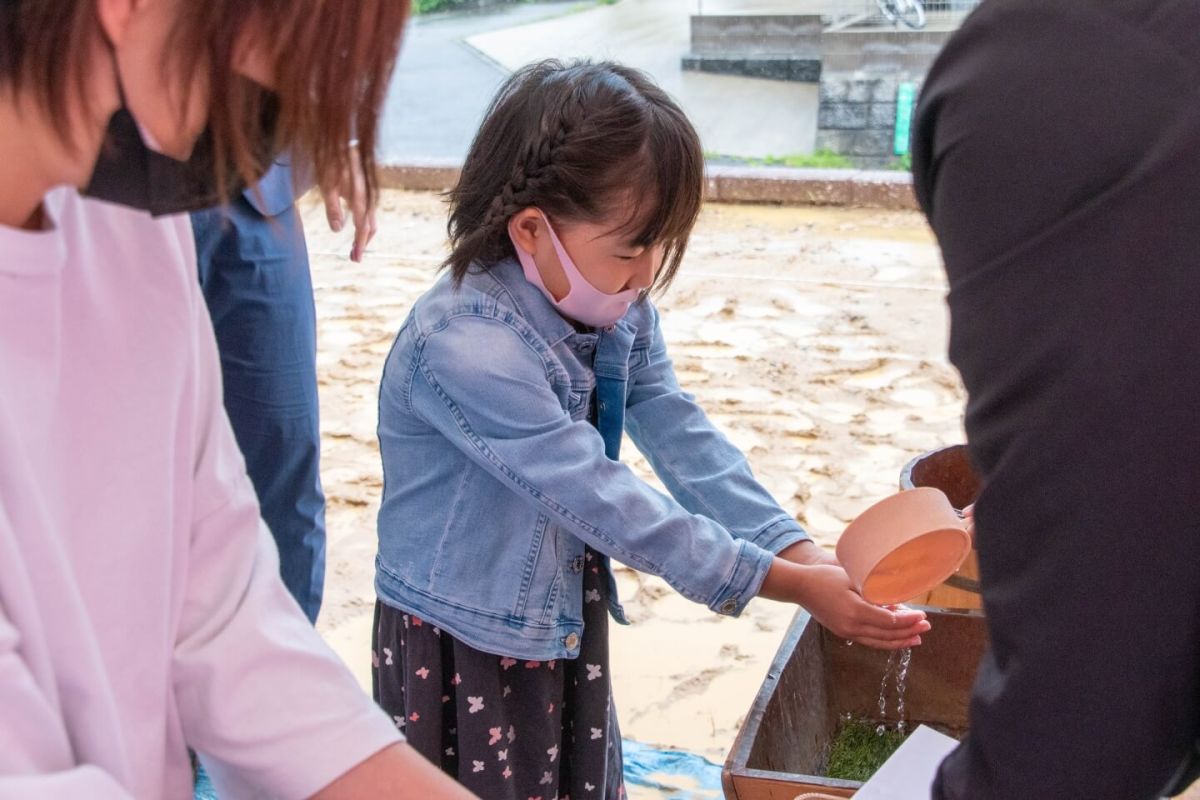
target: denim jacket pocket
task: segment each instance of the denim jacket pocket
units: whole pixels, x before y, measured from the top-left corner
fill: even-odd
[[[582,388],[572,387],[569,393],[567,410],[571,417],[576,420],[586,418],[591,394],[591,390]]]
[[[562,575],[558,563],[557,545],[558,529],[546,514],[539,513],[530,541],[530,545],[526,558],[514,613],[517,618],[534,619],[540,624],[547,624],[562,588]]]

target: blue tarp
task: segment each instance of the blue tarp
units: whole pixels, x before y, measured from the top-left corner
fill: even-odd
[[[674,750],[660,750],[632,740],[624,740],[623,747],[625,781],[627,785],[657,790],[662,800],[697,800],[718,799],[722,797],[721,780],[721,766],[695,754]]]
[[[721,798],[721,767],[703,757],[682,751],[656,749],[633,740],[624,740],[623,745],[625,780],[628,785],[657,791],[662,800],[706,800]],[[196,787],[195,800],[218,800],[202,769]]]
[[[216,794],[202,766],[198,772],[195,787],[194,800],[217,800]]]

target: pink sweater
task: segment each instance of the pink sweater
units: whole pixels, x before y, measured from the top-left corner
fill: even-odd
[[[400,736],[309,625],[277,576],[277,558],[223,408],[214,336],[197,283],[192,236],[185,217],[160,220],[59,189],[45,199],[55,229],[36,233],[0,227],[0,798],[191,798],[191,774],[185,744],[201,752],[223,797],[305,797]]]

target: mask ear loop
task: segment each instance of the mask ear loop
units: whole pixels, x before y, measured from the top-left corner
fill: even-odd
[[[109,53],[113,71],[113,75],[119,103],[118,110],[123,109],[128,109],[127,97],[124,88],[115,44],[108,36],[104,36],[104,43]]]
[[[113,74],[118,100],[118,105],[109,118],[111,123],[111,119],[124,110],[128,113],[128,105],[119,67],[115,45],[106,35],[103,40],[110,55],[110,59],[113,70]],[[114,142],[106,135],[102,143],[102,149],[111,157],[116,146]],[[139,135],[141,133],[140,126],[138,126]]]

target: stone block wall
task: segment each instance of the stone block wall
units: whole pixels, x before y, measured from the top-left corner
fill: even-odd
[[[905,82],[915,83],[919,91],[924,74],[898,73],[883,75],[867,73],[826,73],[822,75],[820,84],[817,141],[817,150],[828,150],[845,155],[857,166],[863,168],[884,168],[896,163],[900,160],[894,153],[894,141],[898,86]]]

